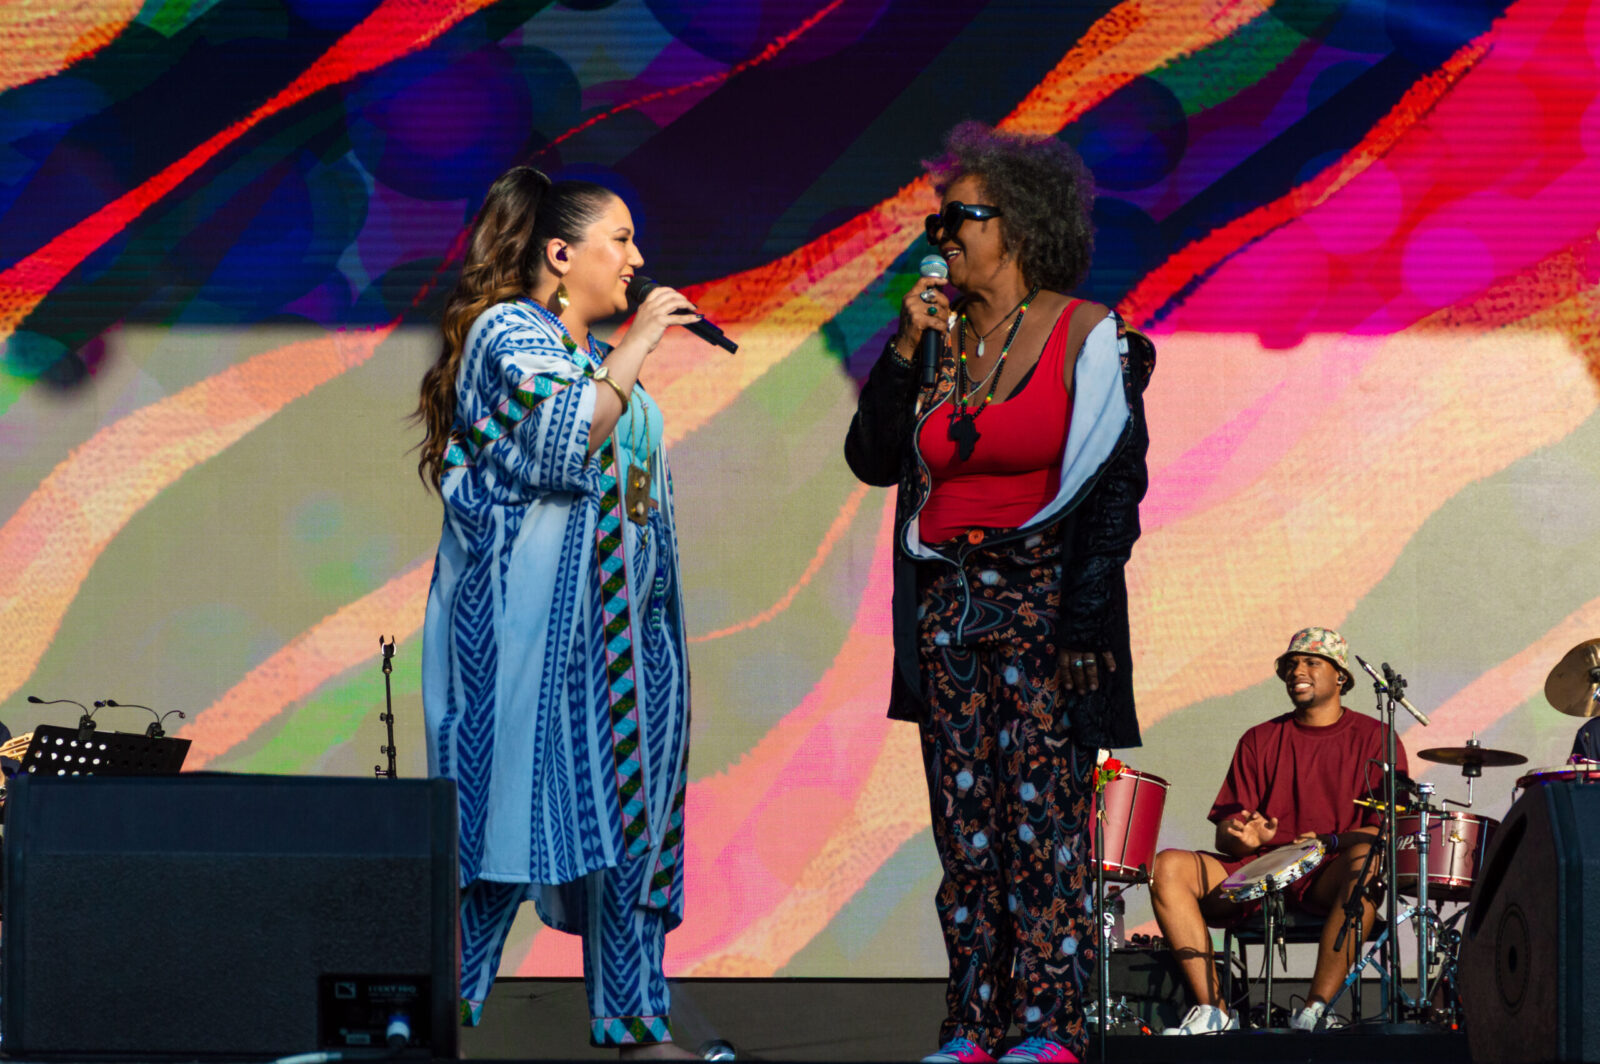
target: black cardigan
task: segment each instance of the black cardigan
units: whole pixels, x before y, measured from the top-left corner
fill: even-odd
[[[1113,316],[1127,349],[1121,360],[1123,383],[1130,415],[1116,448],[1062,515],[1062,590],[1058,636],[1061,647],[1114,653],[1117,671],[1102,674],[1099,689],[1082,696],[1062,686],[1073,740],[1084,747],[1125,747],[1141,745],[1133,693],[1133,674],[1124,568],[1140,532],[1138,506],[1146,490],[1148,437],[1141,397],[1156,364],[1154,344]],[[917,563],[899,547],[905,523],[921,504],[923,491],[913,448],[915,371],[884,354],[873,367],[863,387],[844,445],[845,459],[856,477],[871,486],[898,486],[893,587],[894,666],[888,716],[902,720],[919,721],[924,714],[916,641],[918,598]]]

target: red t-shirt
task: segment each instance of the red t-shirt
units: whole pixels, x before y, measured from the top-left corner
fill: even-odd
[[[1311,727],[1298,723],[1291,712],[1252,727],[1240,738],[1231,765],[1208,817],[1214,824],[1241,811],[1256,810],[1268,819],[1278,817],[1278,829],[1267,849],[1291,843],[1298,835],[1339,833],[1381,823],[1381,813],[1353,804],[1357,797],[1383,797],[1384,725],[1377,719],[1345,708],[1338,722],[1324,727]],[[1397,769],[1405,773],[1407,764],[1405,750],[1396,739]]]

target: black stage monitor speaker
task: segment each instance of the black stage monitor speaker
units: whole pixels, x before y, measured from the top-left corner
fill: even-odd
[[[1593,967],[1600,958],[1600,783],[1558,782],[1531,786],[1505,816],[1488,849],[1470,901],[1460,959],[1462,994],[1471,1055],[1476,1062],[1600,1061],[1600,967]]]
[[[402,1034],[412,1055],[453,1058],[457,1044],[456,898],[457,871],[455,790],[452,782],[196,774],[165,777],[15,777],[10,793],[4,860],[5,919],[0,937],[0,1023],[7,1055],[274,1056],[322,1049],[381,1048]]]

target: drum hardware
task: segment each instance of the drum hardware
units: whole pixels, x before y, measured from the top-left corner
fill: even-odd
[[[1092,816],[1094,821],[1094,874],[1095,878],[1094,913],[1099,942],[1096,961],[1097,987],[1095,1007],[1097,1016],[1107,1017],[1111,1016],[1109,990],[1112,918],[1105,904],[1106,892],[1106,875],[1105,862],[1100,857],[1106,853],[1105,817],[1098,801],[1094,805]],[[1109,1023],[1098,1023],[1096,1027],[1097,1059],[1107,1061],[1107,1040]]]
[[[1128,1003],[1126,995],[1122,995],[1114,1004],[1110,1005],[1107,1014],[1109,1018],[1108,1027],[1115,1026],[1131,1027],[1139,1034],[1151,1036],[1154,1032],[1133,1007]],[[1088,1003],[1085,1009],[1085,1022],[1100,1028],[1098,1001]]]
[[[1096,1015],[1110,1016],[1117,1023],[1117,1014],[1110,1004],[1110,958],[1114,943],[1122,937],[1125,903],[1122,897],[1125,886],[1108,893],[1107,880],[1132,885],[1147,883],[1156,851],[1160,821],[1169,784],[1165,779],[1129,768],[1125,768],[1095,793],[1092,814],[1094,822],[1093,851],[1095,909],[1098,939]],[[1099,1059],[1106,1059],[1105,1038],[1109,1024],[1097,1024]]]
[[[1568,651],[1548,675],[1544,689],[1547,700],[1558,711],[1572,716],[1589,717],[1600,715],[1600,639],[1592,639],[1579,644]]]
[[[1461,937],[1456,925],[1468,910],[1463,907],[1446,920],[1437,909],[1425,909],[1413,903],[1400,912],[1398,924],[1385,927],[1353,967],[1329,1003],[1330,1012],[1346,991],[1353,991],[1368,968],[1377,974],[1386,1001],[1393,992],[1409,1011],[1422,1013],[1425,1021],[1455,1028],[1461,1021],[1458,960]],[[1425,958],[1425,966],[1434,973],[1431,993],[1414,998],[1404,990],[1404,977],[1386,961],[1390,943],[1397,940],[1398,927],[1413,918],[1430,926],[1433,952]]]

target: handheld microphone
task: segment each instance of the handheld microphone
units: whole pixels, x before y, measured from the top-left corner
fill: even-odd
[[[930,327],[923,332],[920,346],[921,386],[924,390],[935,386],[939,354],[943,344],[943,330]],[[934,278],[943,280],[948,278],[948,266],[942,255],[932,253],[921,260],[918,273],[924,278]]]
[[[1390,693],[1390,686],[1385,680],[1374,668],[1358,655],[1354,655],[1358,663],[1371,677],[1379,691],[1386,694]],[[1395,701],[1404,708],[1421,724],[1425,726],[1430,724],[1429,718],[1414,706],[1403,695]]]
[[[721,347],[732,353],[737,353],[738,345],[726,337],[722,330],[703,317],[696,321],[682,324],[684,328],[711,344]],[[640,303],[655,289],[660,286],[659,282],[640,274],[635,274],[629,282],[626,289],[627,297],[636,304]]]

